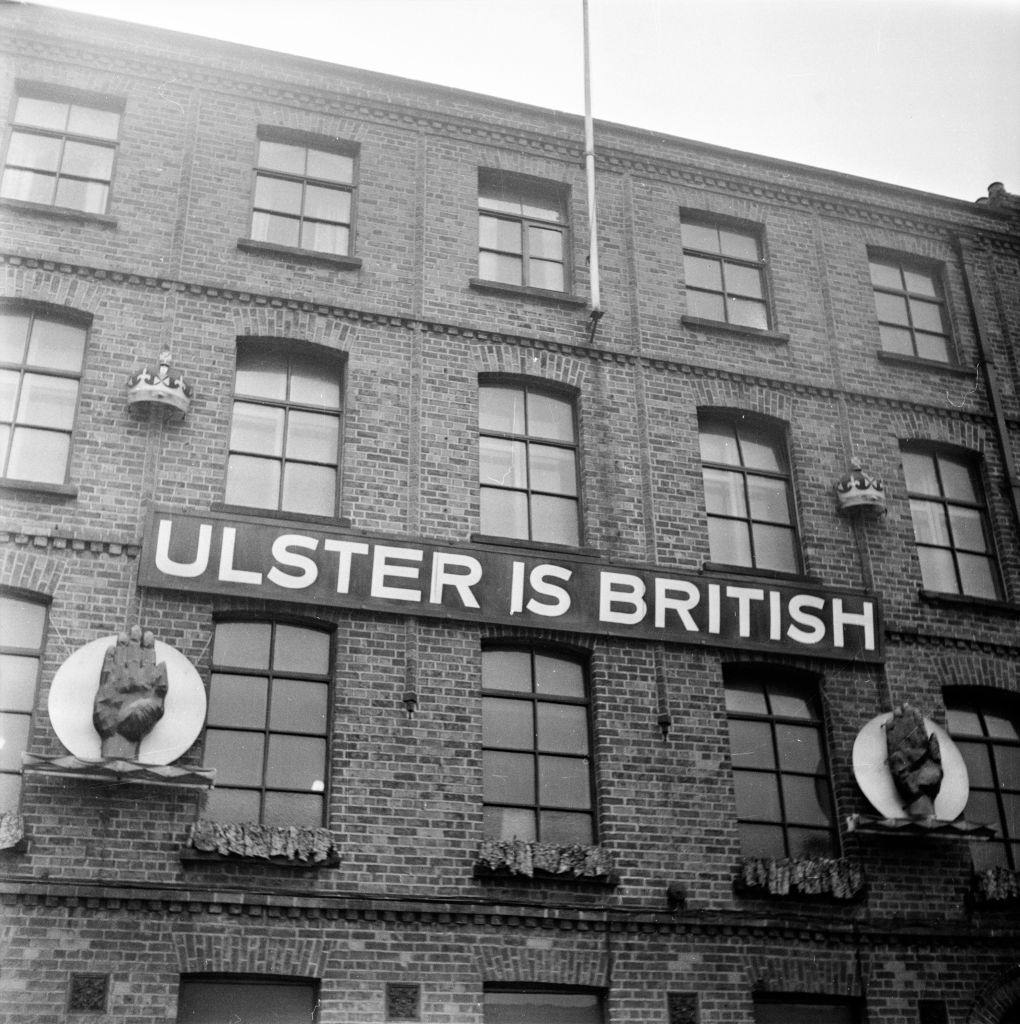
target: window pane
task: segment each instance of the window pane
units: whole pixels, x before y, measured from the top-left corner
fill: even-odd
[[[918,547],[917,551],[920,564],[923,588],[930,590],[943,593],[958,593],[959,589],[952,554],[947,550],[935,548]]]
[[[779,766],[782,771],[798,771],[824,774],[826,770],[821,747],[819,732],[814,728],[782,724],[776,724],[776,738],[779,750]]]
[[[265,727],[268,684],[268,678],[260,676],[244,676],[225,673],[213,673],[210,683],[207,721],[208,725],[234,726],[240,728],[261,729]]]
[[[51,483],[63,483],[66,477],[70,446],[70,435],[27,428],[19,428],[14,430],[6,476],[10,478]]]
[[[228,1021],[242,1021],[246,1024],[311,1024],[315,1018],[315,986],[311,984],[274,984],[239,981],[215,981],[192,979],[183,979],[181,983],[178,1020],[182,1024],[223,1024]]]
[[[704,461],[720,463],[731,465],[740,465],[740,458],[733,428],[727,424],[706,424],[701,427],[699,437],[701,457]]]
[[[899,266],[879,263],[873,261],[870,265],[870,274],[872,283],[876,286],[900,291],[903,287]]]
[[[947,728],[952,736],[974,735],[979,736],[983,735],[978,714],[973,711],[947,707]]]
[[[944,336],[919,333],[915,337],[918,357],[944,362],[948,362],[950,357],[948,343]]]
[[[536,494],[532,499],[532,539],[545,543],[554,543],[575,546],[579,543],[578,505],[574,499],[559,498]]]
[[[971,787],[993,787],[994,783],[990,765],[988,748],[985,744],[971,743],[957,740],[957,746],[967,766],[969,783]]]
[[[27,360],[33,367],[74,372],[81,371],[84,352],[86,333],[83,328],[58,321],[44,319],[37,317],[33,322]]]
[[[41,171],[56,172],[59,168],[62,139],[15,131],[12,133],[5,162],[10,166],[35,169]]]
[[[498,186],[481,186],[478,203],[479,209],[490,210],[519,216],[523,216],[521,200],[508,194]]]
[[[531,226],[528,230],[528,240],[529,256],[558,262],[563,261],[563,235],[561,231]]]
[[[941,474],[944,492],[947,496],[958,501],[978,503],[979,499],[970,467],[964,462],[944,456],[939,456],[939,470]]]
[[[265,796],[263,823],[278,826],[306,826],[317,827],[322,825],[323,820],[324,800],[321,795],[310,793],[279,792],[267,792]]]
[[[263,168],[298,175],[304,175],[307,150],[303,147],[263,140],[259,142],[258,155],[258,165]]]
[[[902,456],[904,472],[908,491],[930,495],[941,495],[935,470],[934,458],[930,455],[923,453],[908,451],[903,451]]]
[[[484,280],[488,280],[517,285],[522,285],[522,262],[520,257],[506,256],[489,252],[479,252],[479,277]]]
[[[528,435],[570,442],[574,440],[573,408],[570,401],[542,394],[529,393],[527,398],[528,428]],[[513,428],[505,427],[508,431]]]
[[[710,549],[710,559],[716,562],[733,565],[751,566],[751,556],[749,526],[743,521],[709,517],[708,522]]]
[[[61,178],[58,183],[54,201],[56,205],[93,213],[102,213],[106,210],[109,188],[106,184],[66,178]]]
[[[929,502],[916,499],[910,499],[910,507],[915,536],[916,540],[920,543],[934,544],[945,547],[950,546],[950,535],[944,507],[941,503]]]
[[[736,298],[727,298],[728,321],[734,324],[763,330],[767,330],[769,326],[766,305],[762,302]]]
[[[944,333],[946,329],[942,313],[941,305],[914,299],[910,299],[910,306],[912,321],[915,329],[937,334]]]
[[[30,319],[26,314],[0,312],[0,362],[23,362],[27,342]]]
[[[744,474],[708,467],[703,467],[703,478],[707,511],[711,514],[719,514],[746,518],[747,514],[744,489]]]
[[[283,493],[280,508],[284,511],[293,511],[311,515],[332,516],[335,510],[336,480],[336,472],[335,468],[296,463],[286,463],[284,470]]]
[[[257,241],[263,241],[278,245],[294,248],[298,247],[300,223],[298,219],[254,211],[252,219],[251,238]]]
[[[553,222],[562,222],[564,218],[561,199],[556,195],[544,197],[538,193],[542,190],[525,190],[522,199],[521,212],[524,217]]]
[[[768,688],[768,696],[772,714],[778,717],[797,718],[812,720],[819,718],[814,710],[812,702],[802,692],[803,688],[794,684],[789,684],[770,682]]]
[[[256,790],[241,790],[224,787],[218,772],[216,786],[209,791],[203,817],[219,822],[258,822],[260,815],[260,793]],[[209,764],[208,758],[204,763]]]
[[[479,240],[481,248],[496,250],[505,253],[522,254],[522,226],[520,222],[506,219],[480,215],[479,220]]]
[[[45,625],[46,609],[45,604],[0,595],[0,644],[5,647],[24,648],[38,650],[42,645]]]
[[[736,811],[738,818],[745,820],[749,819],[775,821],[781,821],[782,817],[777,776],[762,772],[734,771],[734,779],[736,802]]]
[[[301,211],[302,187],[301,183],[260,175],[256,179],[254,205],[261,209],[298,216]]]
[[[784,806],[787,821],[805,825],[830,826],[832,819],[831,801],[828,790],[827,780],[819,778],[809,778],[798,776],[784,775],[782,781]]]
[[[521,389],[485,386],[479,389],[479,427],[483,430],[490,430],[508,433],[523,433],[525,429],[524,402],[524,393]],[[530,396],[532,403],[538,396]]]
[[[266,787],[298,790],[309,793],[322,792],[324,788],[326,753],[325,740],[317,737],[282,735],[269,736],[269,754],[266,772]]]
[[[480,496],[480,515],[481,533],[519,539],[529,539],[527,497],[523,493],[485,487],[481,487]]]
[[[785,480],[761,477],[748,473],[747,482],[751,518],[777,523],[790,523],[790,518],[787,485]]]
[[[59,131],[63,131],[67,126],[69,107],[67,103],[32,97],[22,96],[17,99],[15,118],[17,123]]]
[[[330,672],[330,633],[282,624],[276,626],[273,662],[274,671],[326,675]]]
[[[1019,738],[1016,723],[1008,716],[990,711],[986,711],[984,717],[988,735],[995,738],[1014,739]]]
[[[497,650],[486,650],[482,656],[482,686],[486,689],[496,689],[526,692],[531,692],[531,666],[530,656],[527,651]]]
[[[534,760],[532,755],[485,750],[483,754],[483,782],[484,800],[488,803],[508,803],[532,805],[535,799]]]
[[[542,992],[485,992],[485,1024],[601,1024],[602,1020],[600,999],[597,995],[589,994]]]
[[[529,750],[534,749],[534,738],[533,705],[528,701],[485,697],[483,701],[483,743],[490,747],[502,747]]]
[[[537,654],[535,654],[535,689],[539,694],[585,698],[584,671],[582,665],[573,661]]]
[[[346,224],[350,223],[351,198],[350,193],[342,190],[325,188],[320,186],[308,185],[305,190],[304,209],[304,215],[309,218]]]
[[[762,714],[767,713],[767,708],[761,684],[755,681],[747,680],[726,681],[725,694],[727,711],[739,711]]]
[[[948,510],[952,534],[952,542],[955,547],[976,552],[982,552],[987,550],[987,546],[983,524],[983,515],[980,510],[951,505]]]
[[[594,841],[592,815],[562,811],[542,810],[540,817],[542,842],[563,845],[591,845]]]
[[[937,297],[934,275],[930,273],[904,268],[905,289],[913,294],[933,297]]]
[[[110,147],[68,140],[65,144],[61,169],[62,174],[109,181],[112,173],[114,150]]]
[[[880,334],[881,346],[884,351],[895,354],[908,355],[914,355],[913,335],[909,329],[884,325],[880,325]]]
[[[277,352],[268,351],[263,346],[241,343],[238,348],[236,360],[235,387],[235,394],[258,398],[283,400],[286,396],[286,375],[287,369],[285,357]]]
[[[744,260],[755,261],[759,260],[759,249],[757,239],[754,235],[724,228],[720,228],[719,232],[721,253],[726,256]]]
[[[482,483],[504,487],[523,488],[527,486],[526,446],[523,442],[483,436],[479,440],[479,478]]]
[[[11,655],[0,655],[0,707],[9,711],[31,712],[34,705],[39,662],[38,657]],[[0,616],[4,612],[0,608]]]
[[[537,839],[535,811],[529,809],[488,806],[484,808],[484,834],[490,838],[508,840],[516,838],[528,842]]]
[[[20,800],[21,786],[21,778],[19,774],[0,774],[0,806],[7,808],[17,808]]]
[[[681,234],[683,247],[685,248],[707,252],[720,252],[719,230],[714,226],[686,222],[681,225]]]
[[[339,373],[326,371],[322,365],[322,357],[300,357],[296,356],[291,359],[290,392],[289,398],[293,402],[308,405],[327,407],[334,410],[338,409],[340,404],[340,384]]]
[[[725,268],[726,286],[727,293],[747,298],[762,299],[763,295],[760,269],[727,263]]]
[[[685,284],[689,287],[695,287],[717,292],[722,292],[722,278],[720,261],[687,254],[684,258],[684,266]]]
[[[998,598],[998,592],[995,575],[991,561],[988,556],[959,553],[957,558],[961,580],[961,592],[969,596],[993,599]]]
[[[28,714],[16,714],[0,713],[0,770],[19,772],[22,766],[21,753],[27,749],[31,719]]]
[[[313,221],[305,221],[302,225],[300,235],[300,247],[317,252],[322,252],[338,255],[348,255],[350,247],[350,231],[348,227],[325,222]]]
[[[532,444],[529,449],[530,457],[530,484],[532,489],[567,495],[576,495],[577,489],[575,453],[573,449],[556,448],[538,444]]]
[[[562,263],[543,260],[530,259],[528,265],[528,286],[532,287],[558,291],[563,291],[565,287],[564,269]]]
[[[217,624],[214,636],[212,660],[214,665],[224,667],[259,669],[269,669],[269,651],[271,627],[267,623],[239,622],[230,623],[225,622]]]
[[[740,447],[743,463],[749,468],[779,472],[785,470],[785,466],[780,455],[781,447],[780,443],[767,437],[757,437],[749,436],[745,430],[740,431]]]
[[[56,180],[53,176],[8,168],[4,171],[0,193],[3,197],[42,204],[52,205]]]
[[[280,463],[271,459],[263,459],[240,455],[231,455],[228,462],[224,501],[228,504],[235,504],[249,507],[275,509],[279,507]]]
[[[775,768],[774,753],[770,727],[767,722],[757,722],[731,719],[728,723],[730,752],[732,763],[735,768]]]
[[[309,149],[307,155],[307,177],[349,184],[353,182],[354,159],[350,156],[321,150]]]
[[[585,809],[590,807],[590,798],[589,785],[590,779],[587,759],[546,756],[539,756],[539,801],[543,806]]]
[[[238,785],[257,787],[261,784],[263,761],[264,739],[262,733],[229,731],[209,728],[206,733],[204,765],[215,768],[217,785],[229,786]]]
[[[338,454],[339,434],[339,419],[335,416],[329,416],[310,412],[292,411],[288,419],[286,453],[289,458],[297,458],[303,460],[336,464]]]
[[[704,319],[725,322],[725,308],[723,296],[717,294],[703,291],[689,290],[687,294],[687,311],[689,315]]]
[[[1000,786],[1005,789],[1011,789],[1020,790],[1020,748],[1013,746],[997,745],[995,749],[995,758]],[[1012,830],[1011,835],[1020,837],[1020,830]]]
[[[87,107],[78,105],[71,105],[67,126],[68,133],[112,140],[116,140],[119,128],[120,114],[114,111]]]
[[[828,857],[833,855],[833,843],[831,831],[799,828],[791,828],[787,830],[791,857]]]
[[[786,855],[782,827],[757,824],[739,823],[738,828],[741,844],[741,854],[746,857],[781,858]]]
[[[587,709],[584,707],[549,703],[540,703],[537,708],[538,714],[538,746],[542,751],[576,754],[588,754],[588,744]]]
[[[232,450],[275,456],[281,456],[283,449],[284,427],[284,409],[236,401],[233,408],[230,446]]]

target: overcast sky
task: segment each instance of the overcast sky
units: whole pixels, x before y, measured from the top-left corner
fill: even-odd
[[[968,200],[985,194],[988,183],[1001,180],[1011,192],[1020,192],[1020,0],[590,0],[594,117]],[[54,6],[203,35],[460,88],[575,113],[583,112],[581,0],[48,0]]]

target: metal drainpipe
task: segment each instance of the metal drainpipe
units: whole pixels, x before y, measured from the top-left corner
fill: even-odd
[[[1012,509],[1018,530],[1020,530],[1020,477],[1010,443],[1010,439],[999,388],[997,373],[991,354],[983,315],[979,306],[969,265],[969,259],[973,251],[971,242],[958,234],[955,239],[977,338],[979,354],[979,363],[983,373],[1010,495]]]

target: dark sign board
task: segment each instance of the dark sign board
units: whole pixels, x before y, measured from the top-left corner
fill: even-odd
[[[218,513],[202,515],[156,511],[149,518],[140,558],[139,583],[144,586],[420,616],[546,628],[684,644],[700,644],[793,652],[846,660],[881,661],[881,630],[877,600],[860,592],[827,590],[792,582],[681,574],[654,568],[607,564],[586,556],[492,546],[439,544]]]

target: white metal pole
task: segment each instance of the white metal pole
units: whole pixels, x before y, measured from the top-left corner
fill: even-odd
[[[591,104],[589,23],[588,0],[582,0],[583,18],[585,133],[585,161],[587,185],[587,197],[589,224],[589,253],[590,293],[592,313],[597,316],[601,315],[600,287],[598,254],[595,176],[594,134]]]

